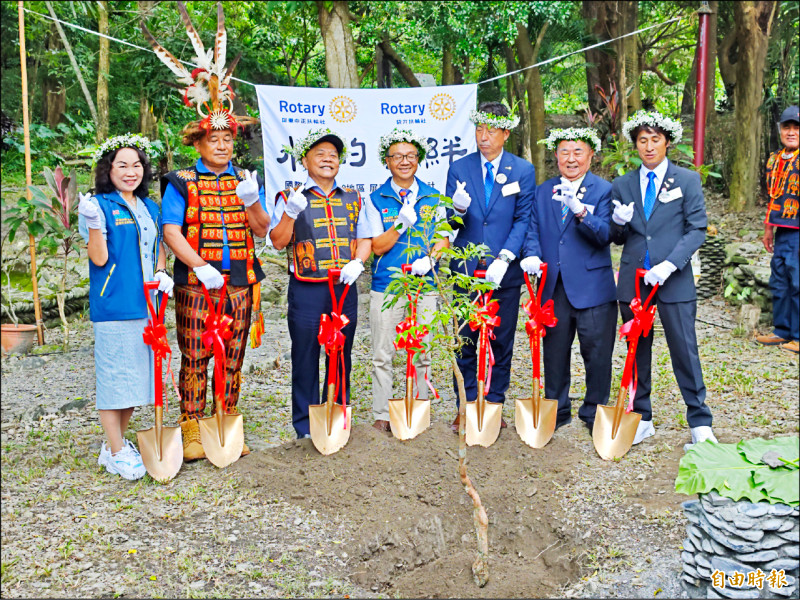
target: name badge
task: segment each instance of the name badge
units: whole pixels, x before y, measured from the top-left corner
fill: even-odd
[[[681,188],[676,188],[671,190],[662,192],[658,197],[659,201],[663,203],[667,203],[672,201],[683,197]]]
[[[520,193],[520,187],[518,181],[504,185],[501,190],[503,197],[508,196],[514,194]]]

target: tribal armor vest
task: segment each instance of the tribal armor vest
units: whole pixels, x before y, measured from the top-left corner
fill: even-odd
[[[783,158],[784,150],[783,149],[772,154],[768,160],[766,177],[769,202],[765,223],[776,226],[796,229],[800,228],[800,219],[798,215],[798,209],[800,205],[798,201],[798,190],[800,175],[798,164],[800,160],[798,150],[793,151],[788,158]]]
[[[294,269],[294,276],[300,281],[326,281],[329,268],[341,268],[355,256],[356,246],[356,226],[361,207],[360,193],[353,189],[336,187],[328,197],[315,190],[305,190],[303,193],[309,204],[299,215],[295,222],[292,240],[287,249],[287,259]],[[288,189],[277,194],[286,202],[288,195]]]
[[[236,286],[252,285],[264,278],[260,262],[255,256],[253,235],[247,220],[246,209],[235,191],[238,184],[244,177],[244,172],[235,166],[236,177],[229,174],[202,173],[192,167],[167,173],[161,180],[162,195],[167,183],[171,183],[186,200],[186,209],[182,232],[192,248],[209,264],[222,272],[223,230],[227,231],[227,242],[230,254],[230,284]],[[176,257],[174,271],[174,280],[177,285],[200,284],[195,273]],[[222,219],[224,213],[224,226]]]

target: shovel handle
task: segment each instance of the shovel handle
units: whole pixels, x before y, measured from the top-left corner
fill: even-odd
[[[411,272],[412,265],[408,263],[405,263],[401,265],[401,269],[402,273],[407,274]]]
[[[473,274],[474,277],[481,278],[485,278],[486,274],[486,269],[476,269]]]
[[[651,291],[646,300],[642,300],[640,288],[640,280],[644,278],[645,274],[647,273],[647,269],[637,268],[636,272],[635,281],[635,289],[637,298],[639,298],[643,309],[647,309],[655,293],[659,286],[658,282],[653,286]]]

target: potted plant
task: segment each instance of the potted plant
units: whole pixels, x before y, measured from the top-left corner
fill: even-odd
[[[8,258],[3,251],[4,260],[1,267],[6,280],[6,287],[3,296],[2,311],[11,319],[12,323],[5,323],[0,326],[0,341],[4,354],[27,354],[33,346],[36,339],[37,329],[35,325],[29,324],[20,324],[14,307],[16,294],[14,292],[11,280],[12,265],[18,256]],[[5,244],[6,238],[2,240]]]

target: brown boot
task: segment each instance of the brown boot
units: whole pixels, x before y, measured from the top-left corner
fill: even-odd
[[[184,461],[190,461],[205,458],[205,455],[201,443],[198,423],[196,419],[188,418],[180,423],[182,431],[184,454]]]
[[[245,456],[250,454],[250,451],[246,444],[243,444],[243,448],[242,451],[241,456]]]
[[[800,353],[800,343],[796,340],[780,345],[782,349],[790,351],[796,354]]]
[[[777,345],[785,343],[789,341],[778,336],[773,334],[767,335],[761,335],[756,337],[755,340],[760,343],[764,345]]]

